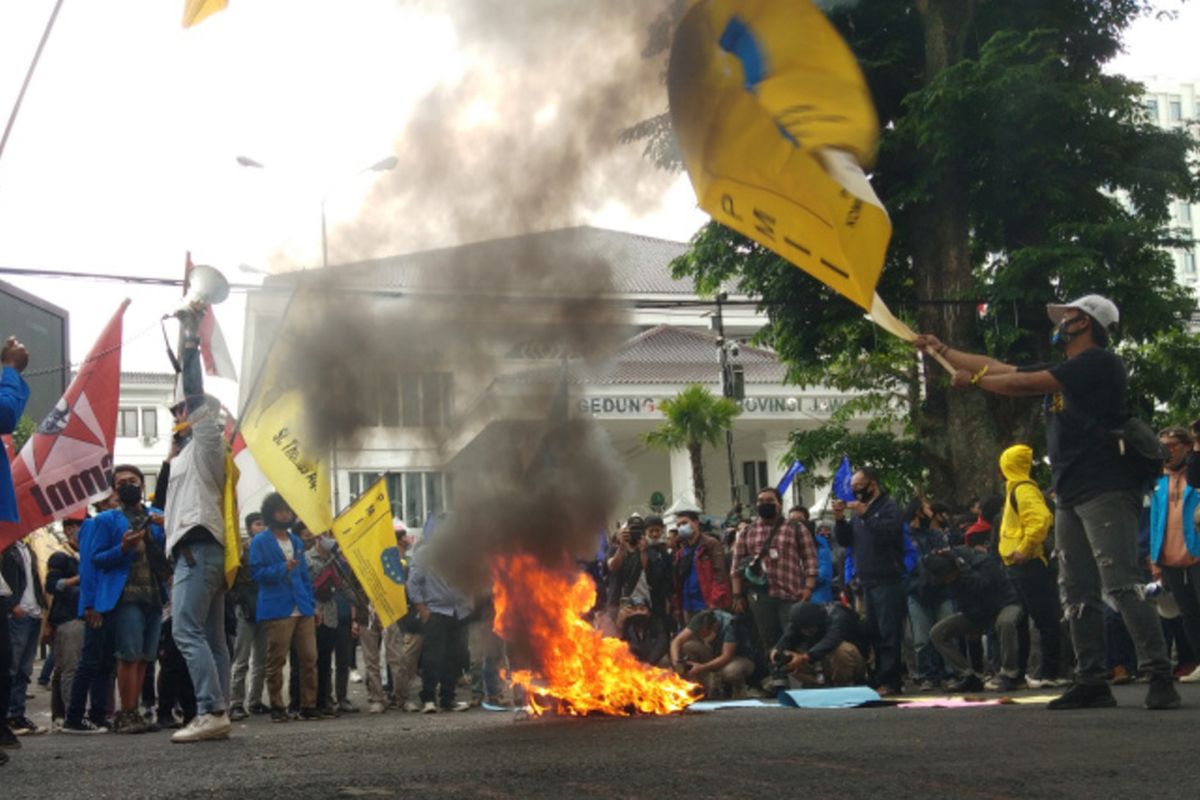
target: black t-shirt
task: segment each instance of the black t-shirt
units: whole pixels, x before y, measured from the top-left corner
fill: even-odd
[[[1116,441],[1102,434],[1118,427],[1127,419],[1127,381],[1124,365],[1118,357],[1104,348],[1092,347],[1059,364],[1024,367],[1020,371],[1048,370],[1064,388],[1063,392],[1046,395],[1043,404],[1049,457],[1052,471],[1052,484],[1060,505],[1067,507],[1081,503],[1108,491],[1135,490],[1138,485],[1121,456]]]

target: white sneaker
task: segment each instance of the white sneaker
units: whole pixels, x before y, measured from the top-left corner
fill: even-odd
[[[1058,685],[1056,679],[1044,679],[1031,677],[1027,677],[1026,680],[1027,686],[1031,689],[1037,689],[1052,688]]]
[[[412,713],[416,713],[422,711],[421,706],[415,701],[409,700],[404,704],[403,709],[404,711]]]
[[[424,703],[421,713],[432,714],[437,713],[438,710],[436,704],[432,701]]]
[[[1180,683],[1200,683],[1200,666],[1197,666],[1191,673],[1178,679]]]
[[[463,701],[457,701],[449,710],[456,712],[464,712],[468,711],[471,707],[470,703]]]
[[[368,713],[373,714],[379,714],[385,712],[385,707],[383,703],[375,702],[371,702],[368,706]]]
[[[197,715],[188,726],[174,733],[171,737],[171,741],[177,743],[186,743],[227,738],[232,729],[232,725],[226,713],[208,714]]]
[[[357,670],[351,670],[350,675],[350,681],[354,683],[363,683],[363,677],[361,673]]]

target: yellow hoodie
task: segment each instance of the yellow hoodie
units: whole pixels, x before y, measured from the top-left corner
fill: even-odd
[[[1041,490],[1030,478],[1032,463],[1032,452],[1030,447],[1020,444],[1007,449],[1000,455],[999,466],[1006,480],[1004,508],[998,545],[999,554],[1004,564],[1009,565],[1013,563],[1013,554],[1020,551],[1028,560],[1035,557],[1045,562],[1043,543],[1053,522],[1053,518],[1045,501]],[[1017,510],[1014,510],[1009,498],[1013,496],[1014,486]]]

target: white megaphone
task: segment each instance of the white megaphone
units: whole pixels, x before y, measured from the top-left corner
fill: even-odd
[[[205,265],[197,265],[192,268],[188,276],[188,290],[180,305],[171,313],[163,318],[177,317],[184,319],[203,313],[203,309],[207,306],[221,303],[229,296],[229,283],[216,268]]]

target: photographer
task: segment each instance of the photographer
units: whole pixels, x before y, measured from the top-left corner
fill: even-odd
[[[138,712],[138,703],[148,664],[157,658],[168,567],[164,552],[165,543],[161,511],[142,504],[144,476],[136,466],[120,465],[114,468],[112,482],[121,506],[98,514],[93,521],[91,563],[95,570],[93,610],[104,615],[104,627],[111,627],[117,660],[117,683],[121,709],[114,721],[114,733],[142,734],[152,729]]]
[[[707,696],[711,699],[719,696],[718,680],[729,688],[729,697],[736,698],[744,696],[747,682],[756,673],[755,652],[749,632],[742,622],[729,613],[721,610],[708,610],[695,615],[684,629],[673,638],[670,644],[670,656],[672,667],[681,677],[705,686]]]
[[[855,613],[838,604],[822,605],[814,603],[801,603],[793,606],[784,633],[772,650],[770,656],[773,672],[777,669],[791,673],[805,688],[820,685],[832,687],[860,685],[866,679],[867,637]]]

